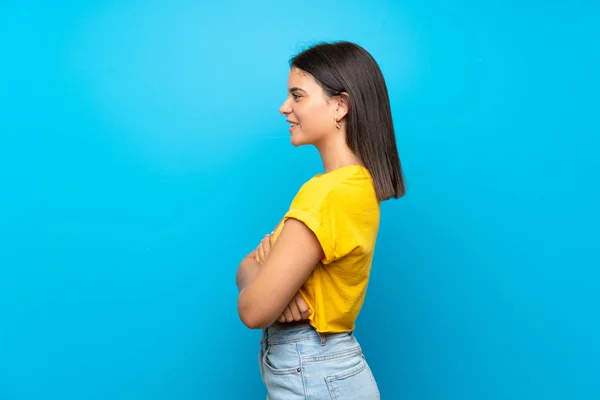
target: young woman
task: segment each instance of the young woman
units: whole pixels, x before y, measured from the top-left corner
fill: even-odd
[[[379,399],[378,387],[354,334],[355,322],[365,298],[379,225],[381,201],[404,196],[405,186],[397,149],[387,89],[382,73],[373,57],[360,46],[347,41],[315,45],[292,58],[288,79],[288,97],[279,109],[290,124],[291,141],[294,146],[313,145],[319,150],[325,173],[315,175],[301,187],[279,225],[240,263],[236,278],[239,291],[238,312],[244,324],[252,329],[263,329],[260,353],[260,370],[270,399]]]

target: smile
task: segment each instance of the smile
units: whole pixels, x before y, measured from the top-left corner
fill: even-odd
[[[293,128],[297,126],[298,124],[298,123],[291,121],[287,120],[289,121],[285,121],[289,123],[290,123],[290,127],[289,131],[291,132]]]

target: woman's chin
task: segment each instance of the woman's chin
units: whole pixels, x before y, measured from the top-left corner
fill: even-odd
[[[307,135],[302,134],[302,132],[292,132],[290,137],[290,141],[292,145],[297,147],[299,146],[310,145],[314,144],[314,140],[312,140],[312,137]]]
[[[292,134],[290,138],[290,141],[292,145],[296,147],[306,144],[301,138]]]

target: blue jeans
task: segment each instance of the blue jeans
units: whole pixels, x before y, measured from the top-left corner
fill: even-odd
[[[363,354],[362,350],[353,333],[320,334],[306,322],[283,324],[277,323],[264,330],[262,339],[259,359],[261,375],[268,392],[266,400],[328,400],[337,399],[350,400],[354,399],[369,400],[380,398],[378,387]]]

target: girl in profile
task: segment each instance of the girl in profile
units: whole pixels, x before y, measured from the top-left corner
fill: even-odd
[[[335,42],[315,45],[292,58],[288,79],[288,96],[279,109],[290,125],[291,142],[294,146],[313,145],[319,151],[324,171],[308,180],[299,190],[279,225],[239,265],[236,277],[239,292],[237,313],[247,328],[263,330],[260,352],[260,368],[268,399],[354,399],[367,400],[379,398],[378,386],[354,334],[355,322],[365,299],[380,220],[380,202],[405,195],[405,185],[397,149],[387,87],[375,59],[363,48],[351,42]]]

